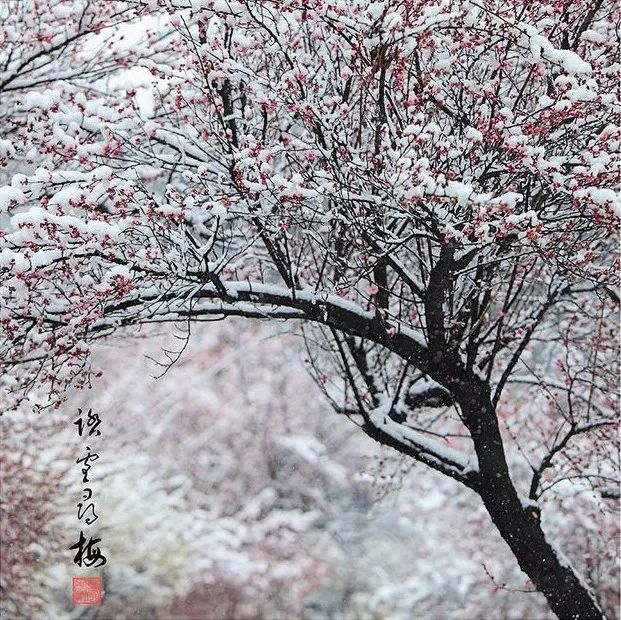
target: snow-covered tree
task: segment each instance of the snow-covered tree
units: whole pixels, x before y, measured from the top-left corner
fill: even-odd
[[[543,497],[562,480],[591,488],[607,501],[617,494],[617,254],[619,129],[617,5],[613,2],[429,1],[163,0],[126,4],[143,16],[146,42],[130,47],[137,64],[152,74],[151,91],[129,87],[126,67],[88,84],[35,82],[8,111],[13,121],[4,155],[15,174],[0,192],[0,208],[11,216],[0,242],[4,382],[16,400],[44,381],[57,399],[69,385],[89,380],[89,342],[128,327],[160,322],[181,322],[189,335],[192,324],[233,315],[301,323],[307,338],[309,364],[335,411],[352,419],[369,436],[475,491],[522,569],[559,617],[603,618],[597,596],[544,534]],[[100,66],[95,36],[80,48]]]
[[[0,612],[11,618],[63,618],[71,616],[67,586],[74,571],[68,546],[74,542],[79,487],[74,464],[80,445],[72,423],[79,407],[100,413],[102,438],[94,481],[102,542],[108,563],[96,572],[104,578],[105,598],[100,613],[106,617],[203,618],[205,611],[222,618],[355,618],[432,616],[469,619],[475,617],[548,618],[544,598],[535,594],[505,549],[474,493],[463,494],[456,483],[436,472],[420,477],[404,457],[386,447],[365,466],[359,456],[371,448],[343,418],[327,417],[320,400],[295,398],[313,387],[296,358],[300,342],[271,328],[237,320],[197,327],[182,359],[161,379],[152,378],[163,370],[144,356],[166,362],[162,349],[178,351],[183,341],[151,335],[148,339],[95,347],[94,361],[105,372],[91,390],[74,393],[57,413],[42,416],[10,415],[1,419],[3,454],[0,491],[4,510],[0,531]],[[546,524],[559,539],[568,539],[569,553],[595,584],[606,607],[613,609],[618,599],[615,543],[616,513],[602,510],[602,500],[583,489],[557,487],[561,493],[546,505]],[[373,482],[379,496],[371,503],[367,485],[353,482],[358,471]],[[184,390],[170,390],[171,385],[184,385]],[[246,347],[236,346],[241,336]]]
[[[108,561],[105,566],[90,570],[104,579],[105,595],[100,612],[104,617],[170,617],[193,601],[220,618],[295,617],[306,599],[330,574],[332,557],[321,555],[316,546],[331,547],[321,524],[342,511],[342,499],[361,492],[362,485],[353,481],[357,451],[347,450],[353,433],[344,420],[337,434],[319,423],[326,416],[318,402],[299,407],[291,396],[308,388],[311,381],[296,358],[296,346],[279,355],[279,342],[295,340],[292,336],[266,339],[266,333],[255,324],[229,324],[198,332],[181,362],[172,369],[168,379],[183,383],[184,391],[171,391],[168,382],[152,378],[158,368],[144,356],[163,358],[159,349],[177,346],[177,340],[151,334],[151,338],[95,351],[95,358],[105,374],[93,390],[73,393],[59,411],[42,416],[8,415],[0,420],[3,437],[0,548],[3,560],[0,572],[0,612],[11,618],[72,618],[68,584],[76,571],[69,548],[77,529],[76,504],[82,491],[75,462],[81,445],[73,424],[78,407],[95,410],[101,418],[97,463],[92,476],[98,519],[96,526]],[[235,346],[241,332],[248,346],[242,351]],[[291,373],[274,372],[287,366]]]
[[[40,616],[45,606],[45,587],[37,574],[61,560],[63,543],[61,498],[67,490],[66,475],[71,466],[67,451],[62,444],[48,445],[46,437],[57,435],[62,422],[49,416],[33,421],[32,417],[22,413],[0,421],[0,547],[0,615],[7,618],[32,618]]]
[[[135,48],[124,43],[130,26],[136,19],[136,4],[129,2],[114,2],[96,3],[80,0],[50,0],[46,3],[35,0],[6,0],[0,7],[0,39],[2,46],[0,57],[0,116],[3,122],[0,131],[0,163],[5,165],[15,157],[17,145],[12,142],[11,136],[19,122],[27,122],[27,111],[45,101],[42,91],[51,87],[58,88],[55,97],[59,97],[63,86],[67,86],[66,94],[73,101],[80,89],[87,88],[117,67],[131,67],[135,57]],[[25,161],[33,162],[39,155],[35,151],[22,153]],[[65,150],[71,151],[73,145],[65,143]]]

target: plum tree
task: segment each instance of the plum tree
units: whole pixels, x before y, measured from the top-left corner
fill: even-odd
[[[109,70],[99,79],[30,84],[18,101],[9,100],[10,129],[2,145],[13,176],[0,193],[0,207],[10,218],[0,241],[4,377],[10,406],[43,381],[57,400],[69,385],[89,380],[89,342],[135,326],[164,321],[190,325],[233,315],[302,324],[313,373],[337,413],[350,417],[369,436],[475,490],[521,567],[560,618],[603,618],[596,596],[547,538],[541,526],[540,495],[561,477],[613,496],[618,472],[616,358],[618,259],[617,247],[619,131],[617,6],[612,2],[440,1],[161,0],[157,2],[110,3],[109,11],[131,10],[145,34],[127,46],[140,77],[121,62],[116,39],[103,45],[115,62],[105,63],[94,38],[83,40],[82,56]],[[526,475],[511,464],[514,450],[528,463]],[[82,3],[60,1],[54,6],[70,8]],[[526,393],[531,403],[515,405]]]

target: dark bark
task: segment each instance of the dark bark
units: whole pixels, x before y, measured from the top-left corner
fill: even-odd
[[[477,491],[500,534],[511,549],[521,568],[528,576],[538,591],[545,596],[552,611],[561,619],[601,619],[606,618],[594,598],[572,569],[561,561],[545,536],[540,524],[539,513],[536,509],[523,506],[510,477],[496,415],[491,399],[490,389],[484,381],[471,374],[461,385],[456,395],[466,423],[472,435],[479,463],[479,478]]]
[[[430,350],[437,353],[431,355],[437,361],[439,356],[445,347],[446,341],[444,318],[444,303],[450,280],[450,272],[454,265],[453,260],[455,249],[454,245],[444,245],[441,249],[438,261],[431,271],[427,288],[424,299],[425,315],[427,326],[427,335]]]

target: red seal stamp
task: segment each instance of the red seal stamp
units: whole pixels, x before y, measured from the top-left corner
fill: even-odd
[[[79,605],[97,605],[101,604],[102,598],[102,580],[98,575],[93,577],[72,577],[72,603],[74,606]]]

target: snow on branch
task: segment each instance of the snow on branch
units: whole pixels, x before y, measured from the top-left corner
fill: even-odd
[[[446,445],[424,433],[408,427],[393,420],[389,415],[390,403],[385,403],[369,413],[368,419],[363,428],[367,434],[411,456],[417,460],[471,487],[477,485],[478,463],[475,453],[466,455]]]

